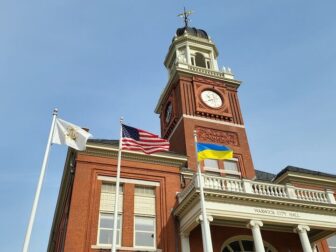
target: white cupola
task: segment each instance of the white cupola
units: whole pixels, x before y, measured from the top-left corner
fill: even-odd
[[[166,57],[164,63],[168,71],[170,77],[172,77],[176,70],[182,70],[208,76],[212,76],[227,79],[234,79],[234,76],[230,68],[225,68],[219,69],[217,60],[218,56],[218,50],[206,31],[192,27],[186,26],[182,28],[178,28],[170,46]]]
[[[217,62],[218,52],[216,47],[207,34],[204,30],[193,28],[187,26],[182,28],[177,29],[175,37],[174,37],[168,53],[164,63],[167,69],[171,71],[173,65],[177,65],[181,67],[184,65],[189,65],[208,69],[218,71],[218,64]]]

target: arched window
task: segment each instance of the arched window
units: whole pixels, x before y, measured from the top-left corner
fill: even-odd
[[[248,252],[255,251],[254,246],[253,238],[250,236],[237,236],[229,238],[227,241],[225,241],[222,247],[221,252]],[[273,246],[268,243],[264,241],[265,251],[266,252],[277,252],[277,251]]]
[[[201,67],[202,67],[206,68],[206,64],[205,57],[204,58],[203,54],[197,52],[195,55],[196,66]]]

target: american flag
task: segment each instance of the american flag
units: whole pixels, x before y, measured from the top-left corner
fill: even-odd
[[[141,151],[147,154],[151,154],[156,152],[167,151],[169,150],[169,144],[168,140],[163,139],[156,135],[146,131],[128,126],[123,124],[122,127],[122,149],[124,150]]]

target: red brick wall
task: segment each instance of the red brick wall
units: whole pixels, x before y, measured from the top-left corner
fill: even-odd
[[[234,154],[239,160],[239,164],[241,171],[243,177],[251,179],[255,178],[255,172],[251,156],[246,134],[245,129],[231,126],[212,123],[191,119],[183,119],[181,125],[172,137],[171,148],[174,151],[179,151],[184,144],[186,149],[186,154],[188,158],[188,167],[192,169],[196,170],[196,162],[194,140],[194,131],[197,127],[208,128],[213,130],[234,132],[238,137],[238,144],[234,146],[227,145],[233,149]],[[185,139],[185,142],[181,141],[181,139]],[[183,130],[180,129],[183,127]]]
[[[48,247],[48,251],[63,251],[65,240],[67,229],[67,225],[68,221],[72,190],[73,182],[73,177],[71,173],[71,171],[64,171],[67,173],[66,178],[66,179],[62,185],[64,190],[64,195],[62,199],[61,198],[59,203],[58,201],[59,216],[54,216],[56,217],[56,221],[53,228],[49,243],[50,243]]]
[[[100,251],[95,249],[91,249],[91,246],[96,244],[98,225],[100,195],[101,181],[97,180],[98,175],[114,177],[116,174],[116,160],[111,158],[97,157],[80,154],[78,157],[70,210],[69,220],[65,245],[65,251],[71,252],[76,251]],[[180,191],[179,168],[171,166],[132,161],[122,160],[121,177],[123,178],[145,180],[159,183],[161,185],[156,188],[156,211],[157,247],[165,251],[175,251],[175,230],[174,219],[172,215],[172,210],[176,203],[176,192]],[[124,184],[124,199],[122,239],[122,246],[127,247],[133,247],[134,204],[134,184]]]
[[[124,196],[125,194],[123,205],[123,215],[122,222],[123,220],[122,238],[122,242],[123,246],[130,247],[134,246],[133,245],[133,238],[134,214],[134,210],[133,212],[134,206],[134,188],[135,188],[134,184],[125,184],[124,187]]]
[[[192,77],[180,76],[178,80],[171,89],[169,94],[163,104],[172,101],[174,105],[173,120],[167,124],[164,120],[164,108],[161,114],[161,124],[162,134],[165,138],[170,136],[171,150],[178,153],[188,155],[188,167],[196,170],[194,140],[193,131],[198,127],[207,128],[219,132],[228,132],[236,137],[236,146],[225,142],[219,142],[208,140],[207,142],[226,145],[233,149],[235,155],[239,160],[239,165],[241,169],[242,177],[252,179],[255,177],[255,173],[245,128],[221,124],[219,122],[227,122],[239,125],[243,125],[243,120],[241,112],[236,89],[223,81],[215,80],[209,78],[196,76]],[[201,92],[206,89],[214,89],[223,97],[224,103],[223,107],[216,109],[209,108],[202,103],[199,97]],[[184,118],[181,123],[177,125],[183,115],[191,116],[194,118]],[[213,121],[205,121],[201,119],[210,119]]]
[[[317,242],[317,247],[319,252],[330,252],[330,250],[326,240],[324,240],[322,241],[318,243]]]

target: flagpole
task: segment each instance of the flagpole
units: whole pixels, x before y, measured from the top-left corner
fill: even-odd
[[[37,206],[39,201],[40,194],[44,178],[49,155],[52,138],[58,111],[57,107],[53,110],[53,114],[52,120],[48,141],[46,148],[42,165],[40,174],[36,191],[32,209],[25,237],[23,248],[23,252],[28,252],[31,235],[32,230],[35,218]]]
[[[197,149],[197,133],[195,129],[194,131],[195,149],[197,164],[197,177],[200,190],[200,197],[201,211],[201,215],[202,219],[200,220],[201,224],[202,234],[203,248],[204,252],[213,252],[213,251],[210,226],[209,220],[207,216],[205,204],[204,192],[203,185],[203,181],[201,172],[200,163],[198,160]]]
[[[121,116],[120,121],[120,131],[119,146],[118,155],[117,172],[116,181],[115,198],[114,213],[113,232],[112,243],[111,252],[116,252],[116,245],[117,231],[116,233],[117,225],[118,212],[119,196],[119,192],[120,178],[121,162],[122,142],[122,127],[123,119]]]

